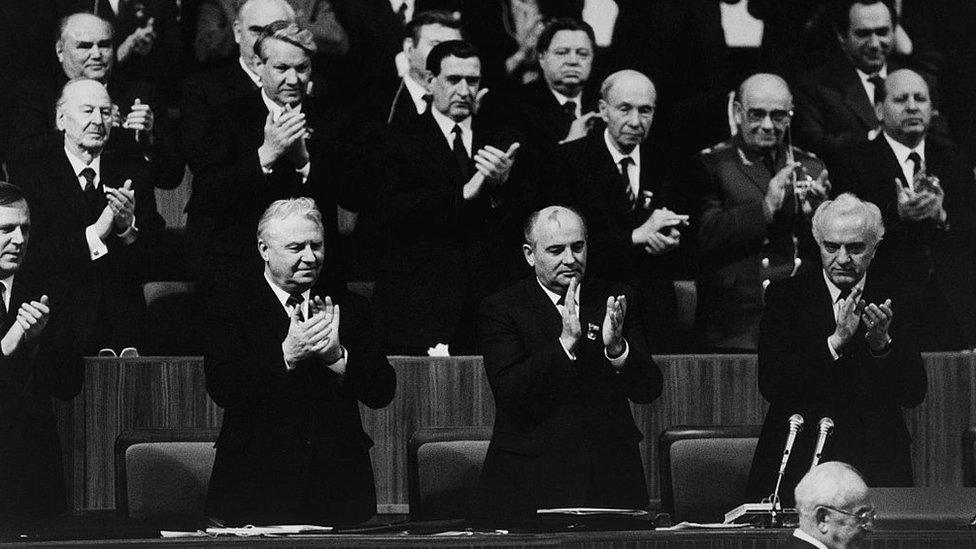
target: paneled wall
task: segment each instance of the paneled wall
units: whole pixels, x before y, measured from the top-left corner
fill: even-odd
[[[113,448],[116,435],[127,428],[218,427],[222,411],[206,396],[201,358],[143,358],[131,359],[87,359],[85,388],[71,403],[59,403],[57,410],[65,451],[71,502],[78,509],[101,509],[114,507]],[[396,358],[391,359],[398,375],[397,397],[383,410],[362,409],[364,425],[377,444],[372,451],[380,509],[384,512],[406,512],[407,494],[405,467],[407,440],[416,429],[424,426],[491,425],[495,408],[479,357],[439,358]],[[663,396],[652,405],[634,406],[635,419],[645,434],[644,453],[648,487],[652,500],[659,497],[657,473],[657,435],[666,427],[685,424],[725,425],[761,423],[766,406],[756,386],[756,360],[752,355],[678,355],[655,357],[664,372],[666,385]],[[976,354],[937,353],[924,356],[929,376],[929,392],[924,404],[906,414],[915,442],[913,449],[917,485],[962,485],[960,433],[976,418]]]

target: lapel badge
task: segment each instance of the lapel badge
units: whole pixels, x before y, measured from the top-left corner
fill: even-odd
[[[642,204],[642,208],[650,211],[653,197],[653,192],[649,190],[641,190]]]
[[[588,323],[587,332],[587,339],[592,341],[596,341],[601,331],[600,327],[592,323]]]

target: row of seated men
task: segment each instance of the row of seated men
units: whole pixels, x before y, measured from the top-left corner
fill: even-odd
[[[454,354],[478,353],[472,322],[481,299],[525,273],[517,251],[522,219],[539,205],[556,202],[577,206],[589,220],[596,268],[602,276],[632,285],[639,292],[646,335],[653,352],[675,351],[676,306],[673,279],[698,277],[697,349],[755,352],[764,282],[803,271],[815,256],[807,221],[819,200],[848,189],[881,205],[890,231],[879,260],[898,270],[929,318],[921,327],[925,350],[970,349],[976,340],[972,286],[964,283],[974,272],[972,175],[969,162],[933,128],[933,101],[924,78],[889,65],[893,14],[883,2],[845,2],[847,29],[837,29],[847,57],[801,88],[796,104],[786,83],[772,75],[757,75],[744,81],[731,108],[736,136],[686,162],[671,155],[666,141],[649,141],[658,97],[652,81],[632,70],[608,76],[598,93],[586,91],[594,51],[592,29],[574,20],[556,20],[540,35],[538,45],[544,78],[528,87],[523,101],[492,97],[482,85],[479,52],[464,42],[454,16],[437,12],[416,15],[409,26],[407,51],[410,64],[384,130],[308,92],[315,43],[308,32],[288,22],[295,14],[280,0],[251,0],[237,14],[240,64],[187,81],[184,111],[184,158],[195,175],[187,229],[206,294],[211,281],[259,261],[250,238],[257,215],[274,199],[299,195],[314,196],[324,212],[331,258],[341,263],[337,234],[357,229],[381,242],[373,304],[383,348],[389,354],[422,354],[442,343]],[[81,14],[64,19],[58,49],[66,78],[91,78],[122,94],[101,117],[83,120],[108,98],[92,84],[63,86],[60,99],[50,105],[44,88],[36,91],[34,132],[17,140],[20,156],[8,164],[12,181],[31,193],[59,192],[74,180],[83,192],[93,171],[92,192],[131,181],[139,198],[132,232],[120,220],[113,235],[105,233],[97,205],[72,221],[58,212],[69,204],[40,199],[35,222],[41,233],[83,235],[88,246],[73,256],[56,247],[44,272],[94,303],[79,303],[75,310],[86,351],[137,345],[142,306],[137,282],[153,251],[153,231],[161,224],[152,201],[152,185],[173,176],[172,156],[154,142],[153,111],[125,84],[110,80],[113,56],[110,25],[94,16]],[[824,161],[791,145],[793,127],[821,151],[833,175],[824,174]],[[692,176],[676,179],[672,168],[686,164]],[[848,82],[840,92],[827,76]],[[341,267],[330,274],[337,282],[345,277]]]
[[[376,511],[375,485],[369,455],[372,442],[362,427],[358,403],[375,408],[388,405],[396,393],[396,374],[381,349],[366,300],[330,282],[324,217],[312,198],[277,199],[258,217],[255,242],[262,262],[226,277],[207,301],[206,391],[225,410],[207,500],[207,515],[225,524],[272,523],[353,524],[369,519]],[[640,298],[629,286],[590,274],[587,223],[577,211],[557,204],[533,212],[525,225],[521,253],[532,274],[486,299],[478,311],[477,330],[496,407],[495,424],[470,517],[488,525],[519,525],[531,520],[538,508],[582,506],[643,509],[649,505],[639,447],[642,434],[635,425],[629,403],[652,403],[664,389],[662,374],[648,350],[640,315],[628,314]],[[781,491],[786,506],[794,489],[803,533],[817,537],[834,527],[856,539],[871,522],[865,481],[877,486],[911,486],[910,440],[901,411],[924,400],[927,379],[917,347],[913,313],[892,305],[903,301],[891,273],[870,267],[886,230],[879,207],[847,193],[819,205],[811,221],[822,267],[769,285],[760,336],[758,385],[770,404],[744,497],[752,501],[767,496],[775,484],[790,414],[835,418],[835,432],[822,457],[852,464],[827,463],[809,473],[805,462],[790,462]],[[1,183],[0,188],[0,268],[8,306],[18,312],[4,316],[2,388],[6,393],[0,491],[5,520],[32,519],[64,509],[60,457],[49,397],[71,398],[81,388],[81,359],[64,309],[30,278],[31,205],[17,186]],[[845,490],[810,508],[810,479],[828,472]],[[817,438],[810,428],[795,439],[794,452],[809,456]]]

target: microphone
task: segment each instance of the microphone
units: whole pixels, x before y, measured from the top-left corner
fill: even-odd
[[[811,469],[815,467],[819,464],[824,446],[827,438],[834,428],[834,423],[832,419],[828,417],[822,417],[819,423],[819,432],[811,465]]]
[[[777,477],[777,480],[774,491],[770,498],[770,502],[774,511],[778,504],[782,510],[782,506],[779,503],[779,497],[778,495],[781,483],[784,476],[788,460],[797,435],[802,429],[804,421],[800,414],[793,414],[789,419],[789,431]]]

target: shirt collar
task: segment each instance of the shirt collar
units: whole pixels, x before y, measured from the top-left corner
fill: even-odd
[[[414,8],[414,0],[389,0],[390,5],[393,12],[397,13],[399,9],[402,4],[406,4],[405,17],[408,22],[412,19],[412,16]]]
[[[549,290],[536,276],[536,280],[540,287],[546,294],[554,306],[558,306],[558,301],[565,297]],[[577,285],[575,297],[576,303],[579,304],[580,302],[580,292],[582,284],[581,283]]]
[[[418,113],[426,112],[428,105],[427,100],[428,90],[422,85],[414,80],[408,73],[403,76],[404,83],[407,90],[416,107]],[[470,117],[466,120],[470,121]]]
[[[262,87],[261,79],[259,75],[249,68],[242,57],[238,57],[239,64],[242,69],[245,73],[250,79],[258,88]]]
[[[261,96],[265,105],[272,114],[273,121],[277,121],[284,111],[284,107],[276,103],[267,96],[262,87]],[[301,112],[303,104],[299,103],[298,106],[293,108],[294,111]]]
[[[896,157],[900,165],[904,165],[907,161],[909,155],[913,152],[917,152],[923,162],[925,158],[925,141],[924,137],[915,148],[910,148],[895,140],[886,133],[888,132],[882,132],[885,138]]]
[[[841,293],[841,289],[834,284],[830,279],[826,271],[822,269],[821,271],[831,297],[831,303],[836,304]],[[865,274],[851,289],[859,288],[863,291],[867,275]]]
[[[465,133],[471,134],[472,117],[470,116],[459,122],[457,122],[442,113],[435,108],[431,107],[431,112],[436,123],[449,142],[453,142],[453,129],[455,125],[460,125]]]
[[[10,297],[11,292],[12,294],[12,287],[15,275],[16,274],[12,274],[6,278],[0,279],[0,283],[5,287],[5,297],[6,303],[9,303]]]
[[[798,528],[793,531],[793,536],[806,542],[810,544],[819,549],[829,549],[826,545],[809,534],[799,528]]]
[[[100,183],[100,155],[94,157],[94,158],[90,164],[85,164],[84,161],[73,154],[65,146],[64,150],[76,178],[81,178],[81,171],[86,168],[90,168],[95,172],[95,176],[93,183],[97,189]],[[85,183],[79,183],[84,191]]]
[[[879,76],[883,79],[887,79],[887,66],[885,65],[876,73],[869,74],[864,72],[859,68],[855,67],[855,69],[862,83],[870,83],[869,79],[875,76]]]
[[[276,284],[275,284],[266,271],[264,273],[264,278],[274,293],[283,308],[287,313],[287,300],[292,296]],[[307,310],[307,303],[309,302],[311,289],[309,288],[304,291],[301,294],[304,299],[302,303],[303,307],[303,311]]]
[[[619,165],[621,159],[625,157],[629,157],[633,160],[635,167],[640,167],[640,145],[636,146],[632,152],[628,155],[622,154],[613,143],[608,129],[605,129],[604,134],[604,138],[605,144],[615,164]]]
[[[578,117],[581,115],[582,93],[572,98],[565,95],[552,88],[547,86],[549,90],[556,99],[560,106],[564,105],[567,101],[573,101],[575,104],[576,116]]]

